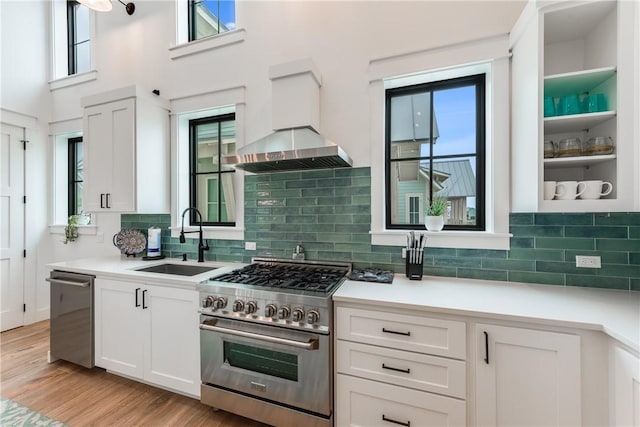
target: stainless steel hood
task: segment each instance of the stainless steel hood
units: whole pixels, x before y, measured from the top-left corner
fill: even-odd
[[[312,127],[301,127],[296,128],[279,130],[237,150],[237,155],[224,157],[223,164],[233,165],[237,168],[254,173],[276,172],[280,171],[352,167],[352,160],[340,146],[317,133]]]
[[[254,173],[261,173],[296,170],[336,168],[352,166],[352,160],[340,146],[319,134],[320,124],[320,90],[322,79],[310,57],[270,66],[269,75],[272,87],[272,128],[274,132],[237,150],[237,155],[224,157],[222,163]]]

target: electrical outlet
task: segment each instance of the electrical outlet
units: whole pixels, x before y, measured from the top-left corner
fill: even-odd
[[[576,267],[581,268],[601,268],[601,256],[586,256],[576,255]]]
[[[256,250],[256,242],[245,242],[245,250]]]

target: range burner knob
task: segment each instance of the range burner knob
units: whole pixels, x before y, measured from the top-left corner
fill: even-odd
[[[243,300],[235,300],[233,304],[233,312],[241,312],[244,310],[245,304]]]
[[[258,307],[257,306],[257,302],[255,301],[248,301],[245,308],[245,313],[248,314],[252,314],[256,312]]]
[[[320,317],[319,312],[315,309],[313,309],[309,311],[307,315],[307,323],[309,324],[313,324],[319,321]]]
[[[304,321],[305,314],[304,309],[303,307],[296,307],[293,311],[292,316],[292,320],[295,322],[299,322]]]
[[[203,307],[205,307],[205,308],[213,306],[216,300],[217,299],[213,296],[209,295],[203,301]]]
[[[290,309],[289,305],[283,305],[278,311],[278,318],[281,319],[288,319],[291,313],[290,314]]]
[[[225,297],[218,297],[217,299],[216,297],[213,303],[213,307],[216,309],[222,309],[226,307],[227,303],[227,298]]]
[[[271,318],[275,316],[277,311],[277,308],[275,304],[267,304],[264,311],[265,313],[265,317]]]

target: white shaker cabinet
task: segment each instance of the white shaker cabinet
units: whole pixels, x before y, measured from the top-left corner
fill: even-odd
[[[637,61],[640,42],[634,33],[636,9],[640,4],[632,1],[595,1],[586,2],[534,1],[528,3],[511,33],[512,63],[512,212],[591,212],[640,210],[639,183],[634,178],[634,168],[640,167],[637,152],[638,130],[634,123],[638,116]],[[572,200],[544,199],[544,181],[580,181],[600,180],[610,182],[614,188],[611,193],[595,200],[576,199]],[[613,152],[585,145],[595,137],[611,137],[614,146]],[[577,138],[581,141],[577,147],[562,148],[560,144],[570,138]],[[553,152],[544,149],[544,141],[550,141],[558,148]],[[569,109],[570,98],[576,96],[578,103]],[[597,95],[605,103],[589,104]]]
[[[97,278],[95,284],[95,364],[110,371],[194,396],[200,396],[200,365],[198,317],[198,291],[192,290]]]
[[[375,306],[361,308],[336,306],[336,381],[335,418],[337,426],[460,426],[466,424],[466,324],[460,321],[435,318],[402,312],[382,311]]]
[[[167,101],[134,85],[125,88],[82,98],[83,114],[84,178],[84,209],[90,212],[115,212],[168,213],[170,200],[169,147],[169,105]]]
[[[611,420],[610,425],[615,426],[640,426],[640,359],[637,354],[630,351],[616,343],[612,342],[610,346],[610,359],[612,368],[610,374],[610,399],[613,404],[610,408],[611,414]]]
[[[475,362],[476,374],[476,424],[480,426],[517,426],[521,425],[542,426],[581,426],[581,377],[580,336],[570,334],[484,324],[476,324],[476,358]]]

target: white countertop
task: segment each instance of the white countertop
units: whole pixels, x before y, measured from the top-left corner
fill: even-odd
[[[383,304],[388,307],[488,318],[530,322],[548,325],[562,326],[601,331],[640,353],[640,292],[504,282],[424,276],[422,281],[410,281],[401,273],[396,273],[392,284],[351,281],[344,282],[332,296],[335,301],[356,303]],[[239,263],[182,261],[178,259],[167,259],[152,261],[120,256],[110,256],[53,263],[46,266],[52,269],[95,275],[99,277],[195,289],[198,284],[206,281],[212,276],[226,273],[246,265]],[[211,266],[214,270],[189,277],[183,276],[136,271],[137,269],[165,263],[185,264]]]
[[[46,266],[52,269],[78,273],[91,274],[104,278],[117,279],[153,284],[168,285],[179,287],[196,289],[196,285],[207,280],[214,275],[220,275],[241,267],[247,264],[210,261],[199,263],[195,261],[184,261],[174,258],[167,258],[160,260],[147,261],[137,258],[116,255],[112,256],[79,259],[71,261],[52,263]],[[211,266],[212,270],[192,276],[186,276],[136,271],[138,269],[167,263],[174,264],[184,264],[202,266]]]
[[[402,273],[396,273],[392,284],[362,282],[349,280],[343,283],[333,296],[334,301],[341,302],[382,304],[388,307],[427,311],[477,317],[530,322],[548,325],[563,326],[602,331],[636,351],[640,352],[640,293],[627,291],[492,281],[424,276],[421,281],[409,281]]]

